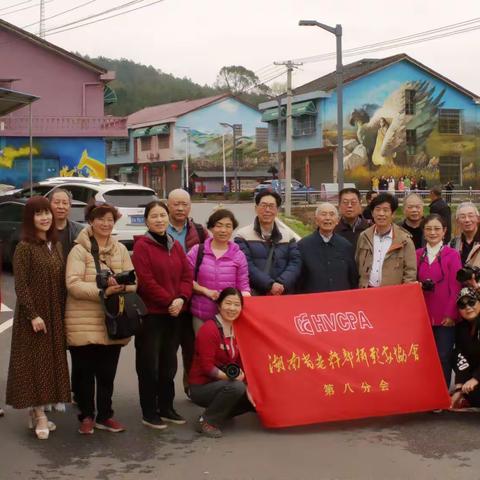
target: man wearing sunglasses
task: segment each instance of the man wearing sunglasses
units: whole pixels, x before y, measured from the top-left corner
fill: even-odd
[[[452,403],[452,409],[462,409],[470,407],[480,407],[480,389],[479,387],[480,377],[480,302],[477,292],[471,288],[465,287],[460,292],[457,298],[457,306],[462,320],[456,326],[455,345],[454,368],[456,376],[455,381],[455,387],[451,397]]]

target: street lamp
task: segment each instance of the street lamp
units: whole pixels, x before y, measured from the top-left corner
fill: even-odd
[[[336,57],[337,61],[336,68],[336,79],[337,101],[337,181],[339,190],[343,189],[344,183],[343,149],[343,77],[342,54],[342,27],[339,23],[334,28],[314,20],[299,20],[299,26],[316,26],[336,35]]]
[[[236,130],[237,124],[233,125],[225,122],[220,122],[220,125],[224,127],[228,127],[232,129],[233,139],[232,161],[234,169],[234,176],[235,194],[237,201],[239,198],[239,193],[238,174],[238,170],[236,150]]]
[[[186,126],[176,125],[174,127],[184,130],[185,134],[185,154],[184,169],[182,169],[182,178],[185,171],[184,185],[184,189],[189,193],[190,182],[189,175],[190,177],[189,170],[189,152],[190,134],[191,128]]]

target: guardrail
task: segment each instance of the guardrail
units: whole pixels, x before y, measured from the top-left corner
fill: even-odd
[[[300,191],[302,192],[292,191],[291,195],[292,203],[297,204],[305,204],[303,205],[315,204],[326,201],[334,203],[338,203],[338,192],[334,191]],[[458,204],[467,201],[480,204],[480,190],[467,189],[469,190],[455,190],[451,191],[443,190],[442,193],[443,198],[449,203]],[[403,199],[410,193],[415,193],[421,196],[426,202],[430,202],[429,194],[431,190],[416,190],[407,192],[405,191],[386,191],[386,193],[394,194],[401,204],[403,203]],[[362,200],[365,201],[365,195],[370,190],[359,190],[362,195]],[[282,199],[285,200],[285,195],[282,191]]]

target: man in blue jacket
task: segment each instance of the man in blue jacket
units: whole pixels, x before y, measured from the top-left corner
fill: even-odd
[[[302,271],[299,283],[298,293],[312,293],[352,289],[358,287],[358,273],[354,257],[354,249],[350,242],[340,235],[334,232],[339,220],[339,215],[335,206],[327,202],[319,204],[315,216],[318,229],[311,234],[299,241],[298,245],[302,261]]]
[[[278,295],[294,293],[294,289],[301,270],[301,262],[296,240],[292,231],[275,221],[282,201],[278,193],[264,189],[255,196],[255,207],[256,217],[253,223],[238,230],[234,240],[240,247],[248,261],[250,285],[253,295]]]

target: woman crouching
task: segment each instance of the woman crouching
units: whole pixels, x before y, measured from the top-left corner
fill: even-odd
[[[454,366],[455,374],[455,388],[452,394],[451,401],[451,405],[452,409],[460,409],[468,407],[480,407],[480,390],[479,386],[480,376],[480,302],[479,297],[476,291],[468,287],[462,289],[458,296],[457,304],[462,320],[456,325],[455,346]]]
[[[234,322],[240,315],[243,305],[243,295],[237,288],[230,287],[222,290],[217,300],[219,312],[214,319],[206,321],[199,330],[196,338],[194,359],[190,374],[190,391],[192,401],[200,406],[205,407],[205,412],[198,418],[197,431],[209,437],[218,438],[222,436],[221,425],[229,418],[250,411],[254,411],[254,403],[249,393],[246,383],[239,350],[234,331]]]

